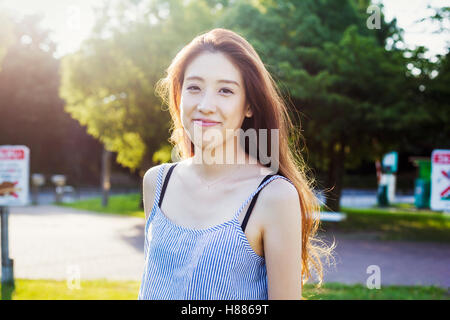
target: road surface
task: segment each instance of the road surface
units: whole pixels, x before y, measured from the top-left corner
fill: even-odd
[[[9,218],[9,240],[10,258],[14,259],[14,278],[45,279],[56,279],[65,280],[79,276],[81,280],[102,278],[120,280],[141,280],[143,269],[144,220],[140,218],[83,211],[51,205],[11,207]],[[366,234],[360,235],[331,234],[320,234],[329,244],[334,238],[338,246],[335,251],[336,265],[325,270],[325,282],[366,283],[368,277],[367,268],[372,265],[379,266],[381,273],[381,285],[397,284],[402,285],[437,285],[446,288],[450,287],[450,244],[438,243],[396,241],[377,241]]]

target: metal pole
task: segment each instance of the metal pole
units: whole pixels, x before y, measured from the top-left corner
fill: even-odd
[[[57,204],[61,203],[62,195],[62,187],[60,186],[56,186],[55,189],[55,201]]]
[[[2,285],[5,284],[12,284],[14,287],[13,264],[13,260],[9,258],[8,232],[8,216],[9,212],[8,207],[0,207],[1,219],[1,246],[2,268],[2,276],[1,281]]]
[[[111,164],[111,160],[112,152],[109,151],[104,148],[103,150],[102,159],[102,173],[101,177],[102,195],[102,206],[104,207],[108,205],[108,201],[110,188]]]
[[[32,203],[33,205],[37,205],[38,203],[38,186],[33,184],[32,189]]]

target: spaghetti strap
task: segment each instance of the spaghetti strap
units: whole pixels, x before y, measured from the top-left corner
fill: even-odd
[[[251,213],[258,197],[259,196],[259,192],[257,192],[255,196],[253,198],[247,211],[242,223],[241,227],[243,231],[244,231]],[[260,186],[267,180],[275,174],[269,174],[265,176],[258,187]]]
[[[251,213],[255,204],[260,191],[268,184],[272,181],[279,178],[283,179],[287,181],[292,184],[293,184],[290,180],[285,177],[281,175],[275,174],[276,175],[272,174],[271,175],[267,175],[262,181],[259,186],[249,197],[241,206],[237,211],[234,217],[237,220],[242,211],[246,206],[250,200],[253,200],[248,209],[241,226],[244,231]]]
[[[158,198],[158,207],[160,207],[161,209],[162,202],[167,186],[169,180],[173,170],[178,163],[176,163],[170,167],[168,172],[165,178],[161,193],[159,197]]]

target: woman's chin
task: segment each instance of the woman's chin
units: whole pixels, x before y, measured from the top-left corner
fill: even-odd
[[[205,141],[201,144],[196,144],[194,143],[195,148],[200,149],[204,151],[209,151],[214,149],[218,147],[218,145],[216,144],[211,144]]]

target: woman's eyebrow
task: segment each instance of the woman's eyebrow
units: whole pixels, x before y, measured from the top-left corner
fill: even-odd
[[[239,88],[239,84],[236,81],[232,80],[221,79],[221,80],[216,81],[219,83],[228,83],[237,85]],[[185,79],[188,80],[198,80],[203,82],[204,80],[204,79],[198,76],[191,76]]]

